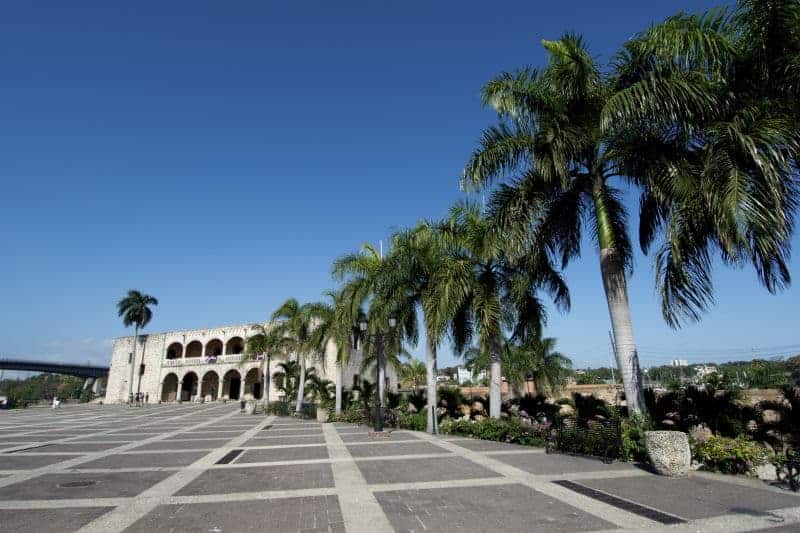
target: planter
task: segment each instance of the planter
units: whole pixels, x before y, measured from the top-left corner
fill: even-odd
[[[687,477],[691,464],[691,452],[687,434],[679,431],[646,431],[645,436],[645,444],[648,457],[654,469],[658,474],[671,477]]]
[[[254,402],[247,402],[245,406],[245,413],[248,414],[254,414],[255,412],[256,407],[256,403]]]
[[[320,422],[324,423],[328,421],[329,415],[329,410],[327,409],[317,409],[316,416],[317,421]]]

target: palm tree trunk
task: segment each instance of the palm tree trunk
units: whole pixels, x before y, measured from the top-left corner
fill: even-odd
[[[136,359],[136,349],[138,341],[138,331],[139,327],[137,323],[135,327],[135,332],[133,342],[133,347],[131,355],[131,364],[129,384],[129,400],[133,393],[133,389],[134,371]]]
[[[385,398],[385,381],[386,369],[384,361],[380,361],[380,365],[378,371],[378,393],[382,403],[384,402]]]
[[[624,264],[615,247],[615,237],[604,201],[604,180],[599,176],[595,182],[593,193],[600,248],[600,260],[601,274],[609,311],[616,348],[615,355],[622,380],[629,412],[641,413],[644,405],[640,368],[633,334],[627,290],[627,282]]]
[[[300,359],[300,372],[297,395],[296,407],[295,412],[299,413],[301,409],[302,401],[304,397],[305,379],[305,356]]]
[[[426,361],[427,383],[427,424],[426,429],[428,433],[434,434],[438,433],[438,426],[436,418],[436,407],[437,403],[436,384],[436,348],[429,338],[426,343]]]
[[[493,340],[490,355],[490,383],[489,412],[490,418],[500,419],[502,401],[501,394],[501,387],[502,379],[501,368],[500,349],[497,342]]]
[[[264,384],[263,391],[264,397],[264,413],[267,414],[268,406],[269,402],[270,380],[270,355],[268,354],[266,358],[266,368],[264,374]]]
[[[337,415],[341,414],[342,408],[342,400],[343,370],[341,362],[337,362],[336,368],[335,397],[335,414]]]

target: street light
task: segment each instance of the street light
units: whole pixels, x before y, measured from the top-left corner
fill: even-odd
[[[374,427],[375,432],[383,432],[382,421],[382,407],[380,371],[383,365],[383,332],[379,330],[373,335],[366,334],[368,323],[364,317],[359,323],[359,328],[365,338],[374,337],[377,352],[376,371],[376,405]],[[397,320],[394,315],[390,315],[388,319],[388,324],[389,330],[394,330],[397,324]]]

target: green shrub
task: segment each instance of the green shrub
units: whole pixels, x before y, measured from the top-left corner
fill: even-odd
[[[621,441],[622,445],[621,458],[626,461],[633,461],[646,462],[648,461],[645,443],[645,431],[652,429],[652,424],[648,419],[637,413],[633,413],[630,417],[622,419],[620,423],[621,431]]]
[[[328,417],[328,422],[337,422],[357,424],[363,424],[367,423],[367,418],[363,409],[358,403],[354,402],[347,408],[338,415],[333,413]]]
[[[280,416],[290,416],[291,412],[291,408],[289,402],[285,401],[275,401],[268,404],[267,413],[270,414]]]
[[[417,431],[425,431],[427,424],[427,415],[425,411],[413,414],[403,413],[398,413],[396,419],[396,425],[398,428]]]
[[[530,446],[544,446],[545,440],[543,433],[538,429],[528,426],[522,425],[518,419],[501,420],[495,419],[486,419],[479,421],[454,420],[450,419],[441,422],[440,431],[445,434],[461,435],[486,440],[518,444]]]
[[[764,464],[769,454],[766,449],[746,436],[741,435],[735,438],[731,438],[719,436],[711,436],[704,442],[694,444],[693,456],[705,465],[707,469],[732,474],[743,474],[751,472],[754,467]]]

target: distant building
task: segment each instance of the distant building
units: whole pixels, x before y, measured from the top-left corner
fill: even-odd
[[[673,359],[670,364],[670,366],[675,367],[688,367],[688,360],[682,359]]]
[[[479,372],[474,378],[472,372],[464,367],[457,367],[457,379],[460,386],[468,382],[480,381],[486,378],[486,372],[484,371]]]
[[[708,376],[714,374],[718,372],[718,368],[714,365],[699,365],[694,367],[695,372],[697,380],[702,380]]]

